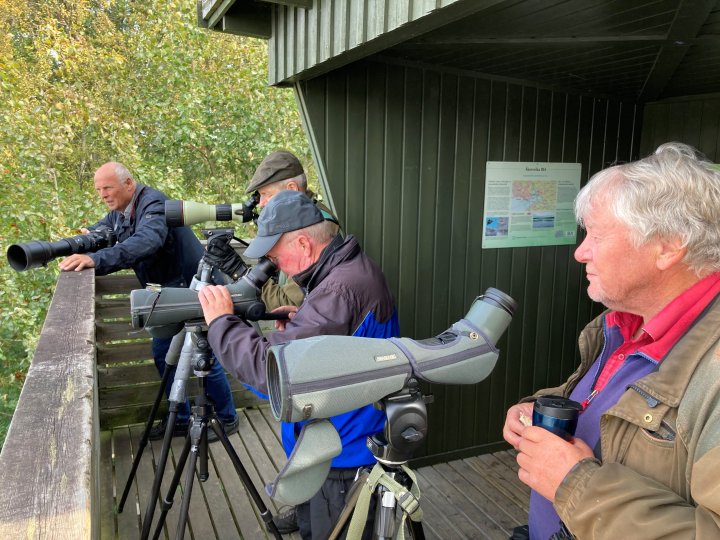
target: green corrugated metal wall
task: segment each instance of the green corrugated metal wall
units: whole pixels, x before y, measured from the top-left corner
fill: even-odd
[[[404,39],[398,37],[397,31],[430,16],[433,20],[430,28],[495,4],[497,0],[389,0],[315,0],[312,9],[278,5],[273,12],[273,32],[269,43],[270,59],[268,75],[270,84],[277,84],[299,73],[342,55],[359,58],[369,54],[358,50],[371,41],[376,52]],[[423,26],[425,32],[429,27]]]
[[[642,131],[641,155],[647,155],[662,143],[670,141],[679,141],[692,145],[704,153],[708,159],[716,162],[720,161],[720,94],[681,98],[651,103],[645,106],[644,119]]]
[[[583,183],[590,174],[617,160],[636,158],[638,114],[634,104],[573,95],[458,74],[366,61],[297,85],[296,90],[321,175],[346,231],[357,236],[368,253],[382,265],[397,300],[403,335],[422,338],[437,334],[463,315],[474,298],[492,285],[518,299],[521,306],[501,344],[501,358],[489,379],[475,386],[434,386],[435,403],[430,406],[429,441],[422,456],[470,454],[492,449],[500,440],[506,407],[537,388],[560,382],[576,365],[576,338],[582,325],[599,309],[586,298],[583,271],[572,258],[573,246],[481,250],[485,160],[582,162]]]

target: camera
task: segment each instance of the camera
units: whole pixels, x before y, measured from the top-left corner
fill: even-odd
[[[116,236],[113,230],[108,227],[98,227],[97,229],[86,234],[65,238],[55,242],[41,241],[32,241],[9,246],[7,253],[8,262],[12,268],[18,272],[45,265],[50,261],[58,257],[97,251],[101,249],[115,245],[116,241]]]
[[[256,219],[257,215],[254,211],[260,200],[260,195],[256,190],[244,203],[226,204],[205,204],[196,202],[179,200],[165,200],[165,209],[166,223],[171,227],[188,226],[209,221],[236,221],[245,223]]]
[[[171,337],[181,330],[185,322],[204,318],[197,291],[191,284],[191,288],[180,288],[170,287],[139,289],[131,291],[130,298],[131,323],[134,329],[145,329],[152,337]],[[266,309],[261,299],[261,288],[277,270],[274,264],[267,258],[261,258],[256,265],[251,268],[237,281],[226,286],[231,295],[235,314],[248,321],[257,321],[266,317]]]

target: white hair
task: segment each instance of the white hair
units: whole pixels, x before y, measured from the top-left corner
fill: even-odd
[[[665,238],[680,238],[687,252],[683,262],[700,276],[720,270],[720,171],[698,154],[694,148],[681,143],[672,142],[661,145],[652,155],[635,162],[613,166],[594,175],[578,194],[575,203],[576,218],[579,225],[584,228],[584,220],[594,202],[601,198],[616,218],[630,229],[633,243],[637,248],[652,239]]]
[[[295,182],[302,193],[307,193],[307,178],[305,174],[301,173],[300,175],[290,178],[278,181],[277,183],[282,187],[277,191],[286,190],[290,182]]]

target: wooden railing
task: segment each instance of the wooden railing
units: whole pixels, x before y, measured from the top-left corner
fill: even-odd
[[[99,523],[96,505],[98,460],[97,445],[99,425],[97,415],[97,389],[95,373],[94,283],[92,271],[60,273],[56,288],[28,374],[0,456],[0,539],[48,538],[69,539],[94,538]]]
[[[146,421],[159,387],[159,378],[151,356],[150,340],[146,333],[130,328],[129,291],[140,286],[133,274],[119,274],[95,278],[93,269],[80,272],[66,272],[59,275],[55,291],[23,389],[0,456],[0,539],[52,538],[65,539],[97,538],[99,527],[98,491],[100,454],[98,443],[100,430]],[[259,399],[235,380],[230,381],[237,408],[259,403]]]

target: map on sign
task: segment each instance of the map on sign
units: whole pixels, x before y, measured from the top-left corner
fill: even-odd
[[[576,239],[576,226],[573,209],[573,203],[580,186],[581,165],[576,163],[493,162],[487,162],[482,248],[491,248],[574,244]]]
[[[511,212],[551,212],[557,207],[557,187],[554,183],[545,181],[525,181],[519,180],[512,182],[511,187],[512,191],[511,208]]]

